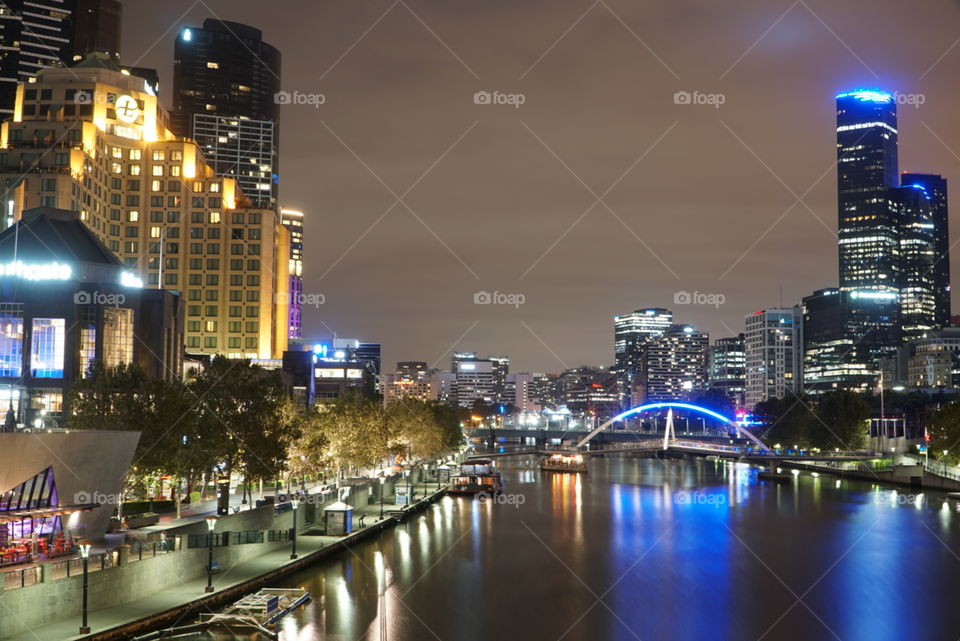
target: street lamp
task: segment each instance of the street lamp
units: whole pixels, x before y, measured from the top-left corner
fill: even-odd
[[[212,582],[213,564],[213,536],[217,521],[217,516],[210,516],[205,519],[208,527],[208,552],[207,575],[207,584],[205,588],[205,593],[212,593],[214,590]]]
[[[293,523],[291,531],[291,542],[292,546],[290,558],[292,560],[299,558],[296,551],[297,517],[297,511],[300,501],[300,496],[295,496],[291,499],[292,509]]]
[[[943,450],[943,468],[944,476],[946,476],[947,468],[947,460],[946,458],[948,453],[947,449]]]
[[[79,630],[80,634],[86,634],[90,633],[90,628],[88,624],[88,584],[89,562],[89,555],[92,545],[92,540],[80,540],[79,545],[82,561],[83,580],[82,581],[82,621]]]
[[[895,466],[895,458],[896,448],[895,446],[891,446],[891,467],[894,468]]]
[[[386,477],[381,475],[380,479],[380,510],[379,519],[382,520],[384,515],[384,497],[385,485]]]
[[[410,480],[411,469],[406,469],[402,471],[407,481],[408,495],[407,505],[411,505],[413,496],[412,491],[413,493],[412,484]]]
[[[440,471],[440,467],[443,462],[442,459],[438,459],[437,464],[435,471],[437,483],[437,490],[438,492],[441,488]]]

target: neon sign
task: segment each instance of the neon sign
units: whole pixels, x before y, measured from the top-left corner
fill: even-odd
[[[22,278],[26,280],[36,281],[47,280],[67,280],[71,278],[72,274],[72,268],[68,265],[62,263],[56,262],[44,264],[26,264],[20,261],[9,262],[11,263],[0,264],[0,277],[5,276]]]

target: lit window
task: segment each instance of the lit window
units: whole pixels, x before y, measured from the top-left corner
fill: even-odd
[[[23,324],[23,305],[19,303],[0,303],[0,376],[9,377],[20,377],[22,370]]]
[[[129,152],[129,160],[141,160],[142,156],[142,150],[138,149],[131,149]]]
[[[210,222],[211,223],[215,224],[219,224],[221,221],[221,217],[219,212],[210,212],[209,216]]]
[[[128,212],[128,222],[138,222],[139,220],[139,212],[135,210],[132,210]]]
[[[161,165],[154,165],[152,168],[152,175],[155,176],[163,176],[164,174],[164,167]]]
[[[123,363],[131,363],[133,359],[133,310],[110,306],[103,308],[104,319],[103,334],[104,366],[109,367],[115,367]]]
[[[31,360],[31,376],[35,378],[62,378],[64,369],[65,335],[65,319],[45,318],[34,318],[32,325]]]
[[[216,62],[208,61],[207,64],[207,68],[212,69],[219,69],[219,64]]]

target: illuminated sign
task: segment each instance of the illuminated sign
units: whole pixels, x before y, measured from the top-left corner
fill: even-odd
[[[4,276],[17,277],[32,281],[49,280],[67,280],[71,278],[72,274],[72,268],[68,265],[57,262],[42,264],[26,264],[20,261],[15,261],[10,263],[0,264],[0,276]]]
[[[128,123],[132,123],[136,121],[140,113],[139,105],[133,97],[124,95],[117,98],[115,106],[116,115],[119,120]]]

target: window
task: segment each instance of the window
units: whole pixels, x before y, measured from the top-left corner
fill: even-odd
[[[152,168],[152,175],[156,177],[162,177],[164,174],[164,169],[163,165],[154,165]]]
[[[217,322],[214,320],[208,320],[204,322],[204,331],[209,332],[217,332]]]
[[[132,210],[128,212],[128,222],[138,222],[139,220],[139,212],[134,210]]]
[[[97,311],[95,306],[89,305],[85,305],[81,307],[79,316],[80,336],[80,361],[81,369],[80,374],[83,379],[89,377],[91,367],[96,359],[96,321]]]
[[[104,318],[103,323],[103,362],[106,367],[115,367],[124,363],[131,363],[133,359],[134,332],[133,323],[133,310],[119,307],[103,307]]]
[[[142,150],[138,149],[131,149],[129,152],[129,160],[142,160]]]
[[[35,378],[63,378],[64,368],[65,338],[65,319],[49,318],[34,318],[32,324],[31,357],[31,376]]]
[[[219,224],[221,221],[221,217],[219,212],[210,212],[209,217],[209,222],[215,224]]]
[[[19,303],[0,303],[0,376],[7,377],[20,377],[22,369],[23,329],[23,305]]]
[[[183,160],[183,152],[180,150],[172,150],[170,154],[170,160],[179,162]]]
[[[128,172],[130,176],[141,176],[141,166],[138,164],[133,164],[128,167]]]
[[[155,161],[161,161],[165,160],[165,150],[154,150],[151,158]]]

